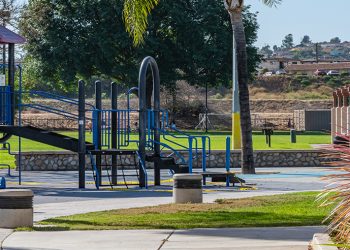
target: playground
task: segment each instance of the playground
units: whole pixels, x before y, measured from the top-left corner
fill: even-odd
[[[3,147],[0,151],[1,157],[1,167],[9,169],[8,175],[12,175],[9,170],[14,167],[14,155],[17,155],[16,166],[18,173],[18,183],[22,184],[22,156],[23,152],[42,151],[60,151],[68,150],[78,155],[78,188],[86,188],[86,177],[91,174],[96,188],[120,186],[130,187],[130,183],[141,188],[148,188],[149,182],[156,186],[161,186],[161,179],[171,179],[172,175],[178,173],[197,173],[203,175],[203,184],[206,185],[206,178],[226,183],[242,183],[242,179],[236,178],[232,169],[231,150],[231,138],[226,132],[210,133],[203,133],[196,131],[183,131],[176,127],[176,121],[171,119],[171,114],[160,107],[160,83],[158,65],[152,57],[146,57],[142,62],[140,67],[138,85],[122,92],[117,84],[113,82],[107,87],[109,96],[110,107],[106,109],[102,104],[102,89],[106,89],[99,80],[95,82],[95,99],[93,104],[86,102],[85,81],[78,81],[78,99],[37,90],[26,90],[22,88],[22,67],[14,63],[14,44],[21,43],[25,40],[15,33],[11,33],[11,37],[7,41],[9,48],[9,60],[8,65],[1,65],[7,73],[7,82],[3,82],[0,91],[1,106],[0,113],[0,141]],[[285,132],[263,133],[259,131],[254,133],[254,146],[256,150],[279,149],[277,150],[312,149],[316,145],[329,143],[330,139],[328,133],[303,133],[292,139],[290,134]],[[22,113],[25,109],[49,113],[75,122],[78,126],[78,132],[59,132],[22,124]],[[210,161],[213,157],[212,152],[219,150],[226,151],[221,166],[210,166]],[[125,109],[118,109],[118,98],[121,94],[126,97],[127,105]],[[138,108],[131,108],[130,97],[136,95],[138,99]],[[37,98],[56,101],[54,105],[36,102]],[[161,172],[166,172],[165,177],[161,176]],[[148,179],[151,171],[153,179]],[[215,172],[208,168],[216,167]]]
[[[140,66],[138,85],[122,92],[117,83],[112,82],[105,86],[98,79],[94,84],[94,103],[86,102],[86,84],[82,79],[77,84],[77,98],[36,90],[22,88],[22,66],[14,62],[14,45],[25,42],[18,34],[12,33],[3,43],[9,44],[8,65],[1,65],[7,74],[0,87],[0,164],[1,188],[30,189],[34,192],[34,227],[21,229],[32,231],[96,230],[145,229],[175,229],[243,227],[320,226],[325,215],[329,212],[330,208],[314,209],[314,201],[318,191],[323,189],[327,182],[319,178],[334,173],[339,173],[323,166],[315,146],[331,143],[330,133],[322,132],[308,132],[302,133],[275,131],[266,125],[263,130],[254,132],[254,147],[256,151],[257,175],[242,175],[238,169],[240,152],[231,151],[232,143],[230,134],[222,131],[209,133],[179,129],[171,113],[161,108],[159,70],[156,60],[150,56],[143,59]],[[33,110],[52,114],[74,122],[77,126],[76,131],[54,131],[22,123],[23,111]],[[32,237],[32,249],[46,248],[35,237],[43,237],[37,232],[20,232],[4,231],[3,249],[17,249],[22,242],[16,238]],[[204,204],[170,205],[176,189],[200,189]],[[37,165],[76,165],[76,171],[55,169],[27,170],[30,161]],[[38,160],[50,151],[59,152],[67,158],[54,164],[50,159]],[[162,238],[162,243],[151,249],[161,249],[177,231],[165,232],[165,238],[162,231],[151,239]],[[174,174],[183,174],[187,177],[199,176],[198,186],[187,180],[180,184],[173,180]],[[298,231],[293,233],[301,246],[305,246],[305,236],[322,229],[318,228],[304,228],[308,233],[301,237]],[[62,232],[52,233],[50,249],[60,248]],[[114,247],[128,249],[124,238],[117,243],[108,241]],[[118,99],[122,94],[127,100],[126,108],[120,108]],[[42,103],[36,102],[37,98],[55,101],[55,105]],[[138,107],[131,107],[130,101],[132,95],[137,97]],[[102,95],[110,104],[108,108],[103,106]],[[266,168],[268,160],[275,168]],[[86,238],[85,232],[80,232],[79,237]],[[108,89],[107,93],[103,93],[102,89]],[[50,157],[59,158],[54,153]],[[294,246],[288,241],[287,246]]]
[[[227,160],[224,168],[219,172],[213,172],[207,171],[207,162],[211,152],[211,139],[208,135],[192,134],[177,129],[174,121],[170,121],[168,111],[160,108],[160,83],[158,65],[152,57],[146,57],[142,62],[140,69],[138,86],[130,88],[125,94],[127,98],[127,109],[118,109],[119,86],[113,81],[110,85],[110,109],[104,109],[102,105],[102,84],[99,80],[95,82],[95,101],[93,105],[86,102],[85,82],[80,80],[78,84],[78,100],[68,97],[38,90],[23,90],[22,85],[22,67],[14,63],[14,46],[19,43],[23,43],[25,39],[6,29],[7,35],[2,42],[8,45],[8,65],[1,65],[7,74],[1,85],[0,94],[1,105],[0,110],[0,141],[3,145],[3,150],[10,155],[14,154],[12,150],[17,146],[17,152],[18,184],[22,183],[22,154],[24,146],[30,144],[32,151],[34,147],[45,148],[36,142],[46,144],[45,149],[55,149],[68,150],[78,154],[78,187],[82,189],[86,187],[86,170],[88,166],[92,171],[93,179],[97,190],[102,186],[114,187],[119,185],[118,176],[127,187],[127,178],[133,179],[131,183],[143,188],[148,188],[148,168],[153,164],[153,184],[158,187],[161,183],[161,169],[167,169],[170,175],[178,173],[198,173],[203,175],[203,185],[207,178],[217,177],[226,179],[226,186],[236,181],[234,174],[230,172],[230,152],[231,142],[228,136],[225,141]],[[47,112],[77,122],[78,126],[78,136],[70,134],[63,134],[28,125],[22,125],[22,111],[29,109]],[[34,98],[40,98],[57,101],[62,104],[53,106],[37,103]],[[132,109],[130,105],[130,94],[136,95],[140,101],[137,109]],[[8,176],[13,165],[8,155],[0,165],[9,168]],[[132,159],[128,164],[123,163],[122,158],[127,156]],[[6,187],[6,179],[2,176],[2,188]],[[86,138],[87,127],[91,133],[91,138]],[[132,116],[138,117],[138,122],[132,123]],[[61,108],[65,105],[70,105],[70,109]],[[183,156],[182,152],[187,152],[187,159]],[[14,135],[16,143],[10,140]],[[35,100],[29,102],[24,99]]]

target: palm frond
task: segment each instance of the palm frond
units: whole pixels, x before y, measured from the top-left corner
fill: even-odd
[[[330,222],[329,227],[330,232],[334,235],[336,240],[339,242],[350,243],[350,162],[349,164],[350,157],[349,136],[340,134],[336,134],[336,142],[337,144],[323,147],[326,153],[323,157],[335,160],[328,165],[335,167],[335,170],[339,171],[339,174],[332,174],[326,177],[326,178],[330,183],[324,191],[319,195],[317,200],[322,202],[321,206],[331,205],[335,207],[325,220]]]
[[[271,7],[274,6],[276,6],[282,2],[282,0],[262,0],[263,3]]]
[[[127,32],[133,37],[134,43],[136,45],[140,44],[144,39],[144,35],[147,28],[148,21],[148,17],[150,13],[159,2],[159,0],[125,0],[124,3],[123,16]]]

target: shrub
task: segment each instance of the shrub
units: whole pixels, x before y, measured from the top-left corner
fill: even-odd
[[[214,99],[223,99],[223,97],[220,93],[217,93],[211,97]]]
[[[330,76],[325,76],[323,77],[324,81],[326,81],[327,82],[331,80],[333,78]]]
[[[303,86],[307,86],[311,85],[311,81],[308,79],[304,79],[300,82]]]

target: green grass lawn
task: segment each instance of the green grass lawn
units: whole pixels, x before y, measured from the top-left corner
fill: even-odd
[[[149,207],[116,210],[75,215],[50,219],[39,223],[43,225],[50,225],[50,227],[39,228],[34,228],[34,230],[91,230],[134,229],[178,229],[201,228],[245,227],[299,226],[304,226],[321,225],[324,219],[330,211],[332,207],[319,207],[319,205],[315,200],[318,192],[305,192],[289,194],[239,199],[225,200],[219,200],[215,203],[211,204],[184,204],[182,205],[172,204]]]
[[[326,144],[330,143],[331,139],[329,134],[320,132],[307,132],[298,134],[297,139],[297,143],[294,144],[290,143],[290,136],[288,132],[276,132],[272,137],[272,146],[270,149],[265,143],[265,136],[260,132],[254,132],[253,137],[254,149],[259,150],[275,150],[310,149],[312,148],[311,144]],[[230,136],[230,132],[215,132],[207,134],[211,137],[211,150],[225,150],[225,141],[227,136]],[[45,144],[44,144],[25,139],[22,139],[22,151],[35,151],[58,150],[62,150]],[[10,156],[5,151],[0,151],[0,163],[10,164],[13,168],[14,164],[14,157]],[[12,151],[18,151],[18,137],[12,137],[9,141]],[[185,145],[189,144],[187,138],[184,139],[168,137],[169,139],[181,144]],[[77,132],[61,132],[61,133],[72,137],[76,137],[78,136]],[[180,147],[168,141],[162,140],[163,142],[179,150]],[[92,142],[92,135],[88,132],[86,135],[86,140]],[[204,134],[197,131],[190,131],[189,133],[196,135],[201,135]],[[132,134],[130,138],[135,140],[138,138],[136,134]],[[129,147],[136,148],[136,144],[134,144]],[[202,144],[199,140],[198,145]]]

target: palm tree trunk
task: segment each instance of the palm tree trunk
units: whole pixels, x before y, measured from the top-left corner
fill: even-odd
[[[232,11],[229,11],[232,27],[236,43],[237,53],[238,76],[239,90],[239,99],[241,114],[240,114],[242,146],[242,152],[241,156],[242,160],[242,166],[241,164],[243,174],[255,174],[254,162],[251,119],[249,98],[248,79],[247,53],[246,48],[246,39],[245,35],[243,22],[242,17],[242,8],[238,8]]]

